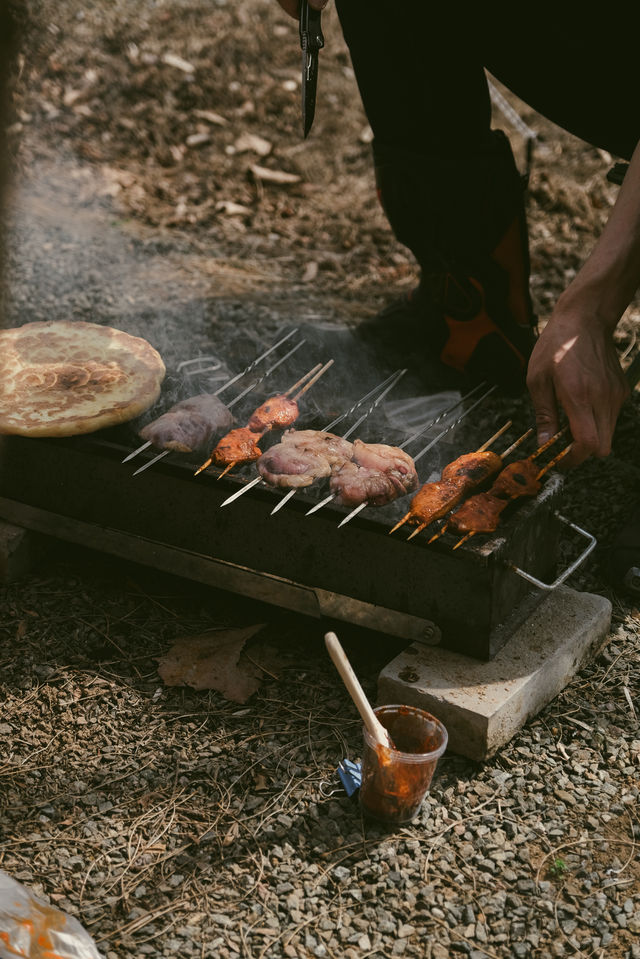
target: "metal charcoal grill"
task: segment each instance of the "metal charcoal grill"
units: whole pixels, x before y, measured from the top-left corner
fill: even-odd
[[[427,538],[418,537],[411,542],[387,535],[393,523],[386,508],[365,510],[344,529],[337,528],[346,511],[329,504],[312,517],[304,515],[315,500],[302,491],[274,517],[270,515],[276,499],[272,490],[256,486],[231,507],[218,508],[226,498],[247,482],[231,473],[220,480],[207,473],[194,480],[194,460],[164,460],[135,480],[121,462],[132,448],[102,433],[68,439],[4,438],[4,466],[0,476],[0,516],[17,525],[314,617],[345,621],[408,639],[437,644],[483,660],[491,658],[546,594],[535,582],[554,579],[561,523],[558,514],[563,482],[558,474],[549,474],[537,498],[520,504],[494,539],[469,543],[455,552],[442,541],[427,546]],[[531,580],[515,571],[523,568]]]

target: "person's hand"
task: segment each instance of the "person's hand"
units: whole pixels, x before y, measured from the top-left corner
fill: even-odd
[[[280,6],[291,16],[297,19],[299,18],[299,0],[277,0]],[[328,0],[309,0],[309,6],[317,10],[322,10],[327,4]]]
[[[629,392],[618,358],[611,330],[577,305],[568,303],[561,298],[534,348],[528,365],[527,384],[535,410],[539,445],[559,431],[560,409],[566,414],[573,441],[572,448],[562,462],[566,468],[577,466],[590,456],[604,457],[610,453],[612,437],[620,409]]]

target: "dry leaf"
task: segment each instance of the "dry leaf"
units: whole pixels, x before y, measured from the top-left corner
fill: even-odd
[[[168,52],[163,55],[162,60],[167,65],[172,66],[188,74],[191,74],[195,72],[195,67],[189,62],[178,56]]]
[[[240,215],[248,215],[252,213],[250,208],[232,201],[225,200],[217,203],[215,208],[216,212],[231,216]]]
[[[317,261],[309,261],[306,265],[302,279],[303,282],[310,282],[316,279],[318,272],[319,267]]]
[[[241,653],[248,640],[263,628],[264,623],[242,628],[212,630],[202,634],[178,638],[167,654],[159,659],[158,672],[166,685],[171,686],[187,685],[197,690],[214,689],[233,702],[245,703],[258,688],[263,676],[263,670]]]
[[[201,146],[211,141],[211,135],[207,132],[199,132],[190,135],[186,138],[185,143],[187,147],[194,147]]]
[[[274,170],[254,164],[249,167],[254,176],[259,180],[276,184],[291,184],[300,182],[301,178],[300,176],[279,170]]]
[[[225,117],[211,110],[195,109],[193,112],[194,116],[205,121],[215,125],[226,125],[227,121]]]
[[[240,830],[237,822],[233,822],[224,837],[222,841],[222,846],[229,846],[238,838]]]
[[[237,152],[252,152],[256,153],[260,156],[266,156],[272,151],[272,144],[267,140],[259,136],[249,133],[243,133],[235,142],[234,146]]]

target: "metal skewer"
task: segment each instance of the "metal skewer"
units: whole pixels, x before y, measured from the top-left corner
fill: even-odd
[[[282,395],[288,396],[299,387],[302,382],[306,384],[291,398],[296,401],[329,369],[335,360],[331,359],[322,366],[318,364],[293,385],[291,388]],[[196,476],[211,465],[213,458],[213,454],[195,471],[194,476]],[[236,465],[237,460],[226,466],[217,478],[218,480],[232,469]],[[255,434],[259,437],[269,431],[267,429]],[[279,360],[269,372],[271,372],[283,360]]]
[[[292,356],[307,340],[303,339],[298,343],[259,377],[250,384],[226,405],[229,409],[257,387],[268,377],[284,362]],[[313,368],[306,373],[297,383],[304,382],[307,378],[311,376],[319,369],[321,364],[316,364]],[[288,396],[289,392],[282,394]]]
[[[211,395],[217,396],[238,380],[238,379],[252,371],[255,367],[299,330],[295,328],[287,334],[268,349],[257,357],[239,373],[233,377]],[[152,445],[151,441],[147,441],[134,451],[126,456],[121,463],[126,463],[135,457],[140,453]],[[181,362],[177,367],[178,371],[191,364],[204,360],[214,359],[214,357],[205,356]],[[199,373],[206,372],[217,369],[222,364],[218,363],[217,366],[213,366],[203,370],[191,371],[185,375],[191,375],[195,372]],[[305,342],[304,339],[298,346]]]
[[[466,410],[456,420],[443,430],[413,458],[415,463],[427,452],[447,433],[456,426],[484,400],[498,388],[494,385],[488,390]],[[460,404],[468,399],[485,385],[480,384],[443,413],[427,426],[414,434],[400,446],[401,450],[456,409]],[[364,501],[356,506],[351,512],[344,517],[338,525],[338,529],[343,527],[368,506],[368,502]],[[328,502],[328,498],[306,515]],[[503,432],[509,427],[505,425]],[[390,532],[394,531],[398,527],[394,527]]]
[[[320,432],[327,432],[357,409],[365,402],[369,400],[379,389],[387,387],[384,391],[384,396],[408,370],[404,369],[396,372],[372,389],[348,409],[337,417]],[[220,505],[225,506],[233,502],[250,489],[263,482],[263,478],[259,475],[225,500]],[[272,511],[273,514],[285,504],[297,490],[293,489],[284,496]],[[367,411],[367,416],[373,410],[382,397],[377,400]]]
[[[138,455],[146,449],[152,445],[151,441],[147,441],[139,447],[134,451],[126,456],[121,462],[123,464],[129,461]]]
[[[271,347],[257,357],[246,367],[228,381],[216,391],[213,395],[218,395],[232,385],[239,379],[253,371],[256,366],[265,359],[276,349],[288,340],[292,336],[298,332],[298,328],[294,328]]]
[[[235,404],[258,385],[274,371],[280,364],[284,362],[300,348],[307,341],[304,339],[297,343],[297,344],[275,363],[260,377],[254,381],[232,400],[227,405],[227,409],[231,409]],[[133,476],[138,475],[172,452],[170,449],[165,449],[134,472]],[[315,372],[321,364],[317,364],[314,368],[305,375],[300,382],[302,382]]]

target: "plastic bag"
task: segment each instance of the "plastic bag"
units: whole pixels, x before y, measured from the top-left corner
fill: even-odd
[[[32,892],[0,870],[0,959],[14,959],[19,956],[25,959],[104,959],[92,939],[77,920],[36,897]]]
[[[432,422],[447,410],[460,402],[462,398],[459,391],[447,391],[435,394],[387,401],[384,406],[387,419],[391,425],[410,433],[425,430],[424,436],[428,438],[430,434],[428,428]],[[455,418],[453,414],[449,417],[443,417],[442,421],[434,425],[434,432],[439,432]],[[463,410],[461,406],[453,412],[459,415]]]

